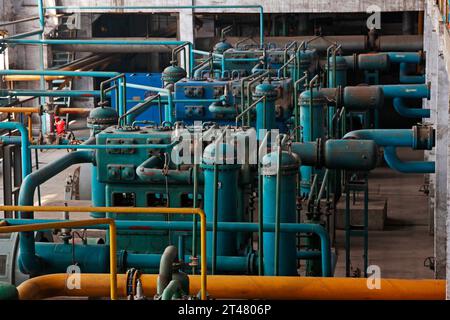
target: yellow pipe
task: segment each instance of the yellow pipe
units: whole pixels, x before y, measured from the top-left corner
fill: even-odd
[[[40,76],[30,75],[5,75],[4,78],[5,81],[11,81],[15,82],[24,81],[38,81],[40,80]],[[46,76],[44,77],[45,81],[50,81],[63,79],[67,78],[64,76]]]
[[[58,115],[71,114],[84,115],[88,115],[92,109],[90,108],[58,108],[57,111]]]
[[[59,222],[41,223],[24,225],[4,226],[0,226],[0,233],[24,232],[54,229],[61,228],[71,228],[91,226],[102,224],[109,224],[110,250],[110,282],[109,284],[111,300],[117,300],[117,275],[116,236],[116,231],[115,220],[110,218],[100,218],[96,219],[73,221],[65,221]]]
[[[207,284],[207,269],[206,236],[206,216],[203,210],[199,208],[155,208],[133,207],[91,207],[61,206],[0,206],[0,211],[14,211],[31,212],[35,211],[39,212],[89,212],[110,213],[133,214],[195,214],[200,217],[201,249],[201,284],[200,288],[202,300],[206,300]]]
[[[249,299],[318,300],[445,300],[446,280],[417,280],[395,279],[381,279],[381,289],[371,289],[367,288],[367,279],[361,278],[332,278],[310,277],[230,276],[213,275],[209,277],[208,293],[214,298],[221,299]],[[69,290],[66,285],[69,274],[54,274],[33,278],[22,283],[18,288],[20,300],[36,300],[62,296],[81,297],[91,297],[100,298],[108,295],[108,274],[80,274],[80,289]],[[150,297],[157,293],[157,275],[145,274],[140,276],[145,296]],[[190,287],[190,295],[196,295],[201,285],[201,278],[196,275],[189,275]],[[125,274],[118,274],[118,297],[126,297],[126,291],[127,283]]]
[[[0,107],[0,112],[5,113],[38,113],[40,112],[40,108],[36,107]]]

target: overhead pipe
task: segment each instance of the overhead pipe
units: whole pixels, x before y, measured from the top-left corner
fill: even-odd
[[[254,9],[258,9],[259,13],[259,27],[260,47],[263,48],[264,46],[264,9],[262,5],[189,5],[183,6],[82,6],[84,7],[76,6],[48,6],[44,8],[44,13],[46,9],[47,10],[61,10],[73,12],[78,12],[87,11],[94,12],[97,10],[105,11],[104,10],[165,10],[190,9]]]
[[[208,279],[208,294],[212,297],[218,299],[238,299],[323,300],[445,300],[446,280],[430,280],[380,279],[380,289],[372,290],[367,285],[367,279],[361,278],[332,278],[310,277],[286,277],[232,276],[210,275]],[[109,275],[80,273],[80,289],[70,290],[66,284],[71,274],[62,273],[42,276],[30,279],[24,282],[17,288],[20,300],[38,300],[59,297],[83,297],[100,298],[109,296]],[[157,294],[157,281],[158,275],[142,274],[140,278],[144,293],[148,297]],[[117,294],[119,298],[125,298],[127,294],[128,283],[126,274],[117,274]],[[197,295],[200,287],[200,276],[194,275],[189,275],[190,295]]]

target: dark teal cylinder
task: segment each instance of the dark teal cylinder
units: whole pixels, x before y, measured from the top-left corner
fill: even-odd
[[[297,178],[299,162],[297,157],[291,153],[283,151],[281,157],[279,198],[280,204],[280,223],[296,223],[296,212]],[[278,152],[273,152],[263,157],[263,223],[276,223],[276,212],[277,200],[276,196],[277,166]],[[278,275],[283,276],[292,276],[297,275],[296,240],[296,233],[280,233],[279,240],[279,264]],[[275,275],[275,255],[276,245],[274,232],[264,232],[263,240],[264,256],[264,275],[271,276]]]
[[[202,168],[204,172],[204,208],[207,222],[213,222],[214,212],[214,194],[215,190],[214,181],[214,165],[217,164],[217,210],[217,222],[237,222],[238,194],[238,180],[240,165],[236,164],[234,152],[234,147],[232,144],[222,143],[217,144],[213,143],[206,147],[204,151]],[[233,256],[237,255],[237,234],[232,232],[217,232],[217,247],[216,256]],[[212,257],[213,251],[213,232],[207,232],[207,253],[208,257]],[[216,152],[218,148],[221,152],[216,159]]]
[[[102,207],[106,206],[106,197],[105,184],[98,181],[98,171],[96,166],[92,165],[91,174],[91,192],[92,206],[95,207]],[[96,218],[104,218],[106,215],[106,213],[96,212],[91,212],[91,217]]]
[[[276,112],[275,103],[277,96],[277,92],[275,88],[272,84],[268,83],[263,83],[258,85],[255,89],[255,93],[253,95],[255,101],[265,96],[266,98],[258,103],[257,102],[256,109],[256,127],[258,140],[262,140],[265,134],[262,129],[271,130],[277,128],[276,123]]]
[[[303,142],[308,142],[315,141],[319,138],[324,138],[326,134],[327,120],[326,114],[327,110],[327,101],[323,93],[317,90],[312,90],[312,100],[311,98],[311,90],[306,90],[299,96],[300,110],[300,122]],[[308,195],[311,187],[311,178],[313,173],[320,173],[322,170],[315,169],[310,166],[301,166],[300,170],[301,174],[301,181],[300,194],[305,196]]]
[[[347,72],[348,66],[346,60],[343,56],[339,56],[333,57],[332,55],[329,59],[329,64],[325,66],[328,68],[328,65],[330,69],[328,73],[328,87],[333,88],[340,86],[345,87],[347,84]],[[336,67],[335,64],[334,59],[336,59]]]

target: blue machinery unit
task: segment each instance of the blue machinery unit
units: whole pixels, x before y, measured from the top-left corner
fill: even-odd
[[[386,165],[401,172],[434,173],[434,163],[427,161],[403,162],[396,155],[397,146],[430,151],[434,146],[434,131],[431,126],[418,125],[410,129],[379,129],[367,114],[388,107],[385,100],[392,100],[394,111],[405,117],[430,118],[430,111],[419,107],[411,108],[407,102],[429,97],[431,88],[417,72],[425,57],[419,52],[384,52],[343,55],[341,44],[332,44],[326,51],[326,57],[308,43],[289,43],[283,48],[265,45],[262,32],[258,47],[240,45],[233,47],[222,38],[211,53],[192,49],[192,44],[184,42],[166,43],[174,47],[172,63],[160,74],[121,74],[114,72],[75,72],[52,70],[4,70],[0,75],[40,75],[83,76],[105,78],[98,90],[59,92],[44,90],[2,90],[0,96],[10,106],[16,97],[30,95],[42,97],[65,95],[98,97],[100,105],[91,111],[87,121],[92,134],[79,145],[63,139],[56,145],[34,145],[23,123],[0,122],[0,130],[18,130],[20,137],[1,136],[2,145],[15,144],[21,147],[23,180],[18,199],[18,205],[30,206],[40,185],[74,164],[86,163],[91,167],[92,203],[94,207],[204,208],[206,216],[207,240],[207,263],[210,274],[252,274],[282,276],[298,276],[299,261],[306,260],[306,275],[332,277],[336,257],[331,252],[330,227],[325,216],[334,210],[343,190],[350,194],[351,182],[346,177],[376,168],[379,148],[383,148]],[[199,222],[186,215],[110,213],[92,213],[93,218],[107,217],[116,220],[118,269],[124,271],[135,267],[145,272],[157,272],[165,247],[176,244],[181,262],[177,267],[188,273],[197,273],[199,257]],[[70,244],[71,230],[66,230],[63,243],[45,243],[36,240],[30,231],[20,234],[18,266],[22,273],[33,276],[50,273],[66,272],[67,267],[76,262],[83,272],[108,273],[109,244]],[[31,149],[78,149],[32,173]],[[381,84],[380,71],[389,70],[391,64],[399,64],[398,84]],[[30,40],[23,36],[2,39],[2,45],[35,43],[50,44],[65,40]],[[7,219],[6,224],[19,225],[45,222],[34,218],[33,212],[19,212],[19,219]],[[348,132],[353,113],[362,114],[367,128]],[[349,84],[348,70],[361,71],[366,85]],[[188,72],[176,61],[178,52],[191,58]],[[206,57],[195,66],[194,55]],[[116,40],[105,44],[128,45]],[[306,241],[298,241],[300,233]],[[142,45],[153,45],[145,40]],[[90,44],[85,40],[79,44]]]

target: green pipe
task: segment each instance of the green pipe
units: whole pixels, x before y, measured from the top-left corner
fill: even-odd
[[[176,300],[181,299],[184,294],[180,281],[176,280],[171,280],[162,293],[161,298],[161,300]]]
[[[173,265],[178,259],[177,247],[172,246],[167,246],[161,256],[159,268],[159,274],[157,284],[157,295],[161,295],[172,279],[173,271]]]
[[[1,283],[0,281],[0,301],[9,300],[17,300],[19,299],[18,294],[18,292],[15,286],[7,283]]]

